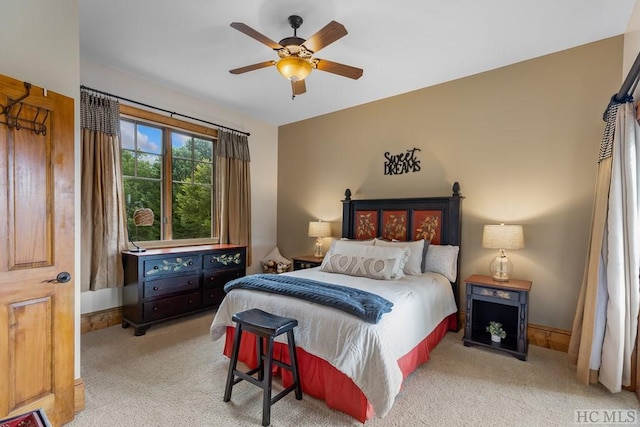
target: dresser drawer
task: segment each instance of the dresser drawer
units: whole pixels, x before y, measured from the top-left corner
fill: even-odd
[[[183,276],[144,282],[143,289],[143,298],[147,299],[174,293],[186,291],[193,289],[197,289],[199,285],[199,275],[193,275]]]
[[[146,303],[143,304],[143,316],[145,321],[150,321],[164,318],[184,313],[198,308],[201,304],[199,292],[194,292],[189,294],[166,298]]]
[[[226,294],[222,286],[217,288],[203,289],[203,296],[202,300],[203,306],[212,306],[220,304],[224,298]]]
[[[245,269],[234,269],[236,270],[216,271],[204,271],[203,286],[205,288],[221,288],[229,281],[241,277],[245,276]]]
[[[201,261],[201,256],[186,256],[184,257],[170,257],[159,259],[145,260],[143,264],[144,272],[144,277],[155,277],[172,274],[181,273],[196,272],[200,269]]]
[[[215,269],[219,270],[224,269],[231,269],[245,266],[245,262],[246,252],[244,248],[240,248],[240,249],[217,251],[210,254],[205,254],[203,258],[203,269]]]
[[[519,299],[520,293],[518,292],[499,289],[495,289],[490,287],[485,287],[474,285],[472,291],[474,295],[484,296],[498,298],[507,300],[518,301]]]

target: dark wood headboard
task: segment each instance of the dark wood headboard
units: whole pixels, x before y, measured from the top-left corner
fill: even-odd
[[[347,188],[343,202],[342,237],[352,239],[364,240],[377,237],[407,241],[423,238],[430,240],[432,244],[450,245],[461,246],[461,202],[464,197],[460,193],[460,183],[454,182],[452,189],[452,195],[440,197],[356,200],[351,199],[351,191]],[[456,302],[459,310],[460,259],[461,247],[458,257],[458,275],[452,285]]]

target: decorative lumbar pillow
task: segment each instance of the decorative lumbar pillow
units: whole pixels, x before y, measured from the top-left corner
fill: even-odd
[[[438,273],[443,275],[451,282],[455,282],[457,275],[457,258],[459,251],[459,246],[443,245],[430,245],[427,252],[426,259],[426,271]]]
[[[405,246],[401,247],[378,247],[370,245],[354,244],[350,242],[340,241],[335,241],[322,263],[328,262],[328,256],[335,254],[354,256],[363,258],[390,259],[394,259],[394,266],[391,273],[391,279],[399,279],[404,277],[404,266],[410,254],[411,249]]]
[[[423,271],[422,272],[423,255],[425,244],[425,240],[421,239],[422,240],[408,242],[400,241],[388,241],[376,238],[374,246],[383,247],[410,247],[411,252],[403,269],[404,273],[410,275],[422,275]]]
[[[336,253],[326,255],[320,268],[321,271],[344,274],[353,276],[364,277],[381,280],[390,280],[396,259],[365,258],[352,255],[345,255]]]

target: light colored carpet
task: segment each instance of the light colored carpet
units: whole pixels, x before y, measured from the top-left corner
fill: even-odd
[[[145,336],[135,337],[132,330],[116,326],[84,334],[81,338],[81,373],[86,389],[86,407],[68,426],[86,427],[103,426],[261,426],[261,390],[245,382],[235,385],[231,402],[225,404],[222,399],[229,360],[221,354],[223,339],[213,343],[208,334],[213,311],[156,325],[150,328]],[[461,332],[448,334],[432,354],[432,359],[408,378],[390,413],[383,419],[375,418],[367,422],[365,426],[541,426],[574,425],[574,409],[639,409],[639,403],[634,393],[624,392],[614,395],[599,386],[585,387],[576,383],[573,370],[566,361],[566,354],[530,345],[528,360],[523,362],[511,356],[488,349],[463,346]],[[361,424],[343,413],[331,410],[321,401],[305,395],[302,401],[297,401],[292,393],[272,406],[271,426],[356,426]]]

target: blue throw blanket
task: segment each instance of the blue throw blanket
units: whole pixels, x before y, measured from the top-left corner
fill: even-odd
[[[265,274],[256,274],[232,280],[225,285],[224,289],[227,293],[234,289],[248,289],[280,294],[294,297],[323,305],[339,309],[360,318],[369,323],[377,324],[383,314],[391,311],[393,303],[378,295],[365,291],[349,287],[331,284],[308,279],[283,275]]]

